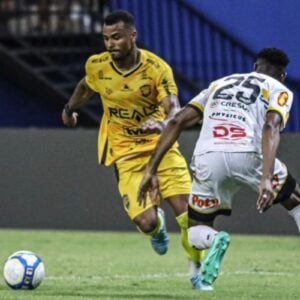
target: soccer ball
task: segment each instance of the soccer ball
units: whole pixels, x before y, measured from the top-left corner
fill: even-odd
[[[14,253],[8,257],[6,261],[5,261],[3,273],[5,281],[10,288],[15,289],[34,289],[40,285],[43,280],[45,276],[45,269],[43,263],[38,255],[29,251],[23,250]]]

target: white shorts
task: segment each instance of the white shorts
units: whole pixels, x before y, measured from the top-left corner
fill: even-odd
[[[219,214],[225,214],[229,215],[231,212],[233,195],[241,189],[245,185],[251,187],[253,190],[258,191],[262,174],[262,156],[252,152],[233,152],[209,152],[209,153],[194,156],[191,164],[191,168],[193,173],[193,179],[191,193],[189,197],[189,214],[193,219],[212,220],[212,217]],[[288,173],[286,165],[276,158],[273,179],[273,187],[276,199],[278,194],[282,189],[286,182],[288,177],[295,181]],[[202,219],[193,217],[193,213],[203,215]],[[296,183],[291,182],[290,189],[294,189]]]

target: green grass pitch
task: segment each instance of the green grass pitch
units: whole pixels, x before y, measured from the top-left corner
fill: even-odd
[[[214,284],[215,292],[200,292],[191,289],[187,274],[187,265],[180,244],[180,236],[176,233],[171,234],[170,251],[164,256],[158,256],[152,251],[148,238],[138,233],[124,233],[77,231],[15,230],[0,230],[0,259],[2,266],[6,258],[12,253],[18,250],[30,250],[38,253],[44,262],[46,270],[46,280],[34,291],[15,291],[8,288],[4,282],[2,274],[0,282],[0,300],[30,300],[28,299],[53,300],[84,299],[88,300],[97,299],[118,299],[155,300],[176,299],[180,300],[199,299],[245,300],[252,299],[278,299],[283,300],[294,299],[300,299],[300,285],[299,236],[258,236],[232,235],[231,244],[225,256],[220,276]]]

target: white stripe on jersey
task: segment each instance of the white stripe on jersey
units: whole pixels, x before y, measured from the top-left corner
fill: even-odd
[[[201,92],[189,102],[189,105],[200,106],[204,108],[204,112],[203,123],[199,138],[195,146],[194,154],[200,154],[213,151],[230,152],[254,152],[261,153],[261,148],[262,128],[265,121],[266,112],[269,110],[275,110],[282,116],[282,129],[284,128],[290,111],[293,99],[293,93],[281,83],[275,79],[262,73],[253,72],[244,74],[234,74],[220,79],[211,83],[208,89]]]

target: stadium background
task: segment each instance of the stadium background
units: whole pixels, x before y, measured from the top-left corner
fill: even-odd
[[[297,156],[300,145],[299,139],[300,121],[298,96],[300,89],[300,59],[297,55],[297,47],[300,36],[297,18],[292,18],[293,12],[299,10],[300,3],[295,0],[282,1],[256,0],[248,1],[228,0],[224,1],[210,0],[193,1],[171,0],[115,0],[107,1],[45,0],[41,1],[19,0],[1,0],[0,5],[0,140],[1,155],[0,159],[1,227],[30,228],[53,228],[109,230],[135,230],[123,212],[121,199],[116,189],[116,182],[113,169],[97,165],[96,145],[98,120],[102,111],[96,96],[81,112],[79,128],[74,130],[63,128],[60,118],[61,111],[76,83],[84,74],[84,62],[90,54],[102,51],[101,28],[102,18],[110,11],[116,9],[126,9],[135,14],[139,33],[139,46],[153,51],[167,60],[173,68],[179,88],[182,105],[214,79],[234,72],[246,72],[252,69],[255,52],[264,47],[274,46],[283,48],[290,56],[291,64],[288,70],[288,85],[296,94],[288,127],[282,137],[280,156],[289,166],[295,177],[300,178]],[[247,190],[237,195],[232,218],[219,218],[218,225],[232,232],[247,233],[296,234],[295,224],[279,206],[261,216],[255,210],[255,194]],[[197,131],[191,130],[184,133],[180,140],[182,150],[189,162]],[[169,210],[168,222],[170,230],[178,230]]]

